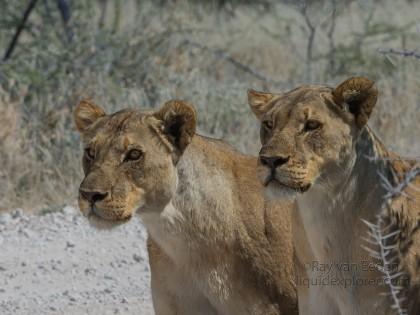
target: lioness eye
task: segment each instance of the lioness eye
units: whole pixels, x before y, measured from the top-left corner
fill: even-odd
[[[136,149],[133,149],[131,150],[126,154],[125,161],[130,160],[136,160],[140,159],[141,155],[142,157],[142,153],[141,151]]]
[[[320,122],[316,120],[307,120],[304,127],[305,131],[312,131],[318,129],[322,126],[321,122]]]
[[[91,148],[86,148],[85,151],[85,153],[89,160],[90,159],[94,159],[95,155],[95,153],[93,149]]]
[[[273,128],[273,124],[272,121],[266,120],[268,121],[263,121],[263,123],[262,124],[265,129],[270,130]]]

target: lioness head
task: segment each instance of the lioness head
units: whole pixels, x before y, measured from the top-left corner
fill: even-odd
[[[84,145],[83,166],[85,177],[80,185],[79,192],[79,205],[82,212],[91,219],[91,223],[101,223],[110,222],[114,224],[124,222],[131,218],[136,211],[142,212],[161,211],[173,196],[177,183],[177,173],[175,167],[180,157],[192,139],[196,128],[196,114],[193,106],[181,101],[171,101],[155,112],[145,112],[129,109],[107,115],[103,109],[89,101],[84,100],[75,108],[74,119],[77,129],[81,134]]]
[[[282,94],[265,93],[252,90],[248,91],[248,99],[251,109],[261,122],[260,135],[262,146],[259,156],[259,165],[258,170],[260,178],[268,190],[281,190],[285,192],[306,192],[318,179],[334,173],[338,174],[354,161],[354,145],[358,136],[368,119],[376,102],[378,93],[373,81],[362,77],[355,77],[347,80],[334,88],[323,86],[302,86]]]

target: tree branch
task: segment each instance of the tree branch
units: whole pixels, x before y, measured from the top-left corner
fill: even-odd
[[[316,28],[313,24],[309,17],[307,10],[308,5],[306,0],[302,0],[300,3],[299,7],[299,11],[304,18],[307,27],[309,31],[309,33],[306,52],[305,75],[305,79],[308,83],[311,81],[312,73],[313,47],[316,32]]]
[[[336,65],[335,58],[336,49],[335,42],[334,34],[336,26],[337,10],[337,0],[331,0],[332,9],[331,16],[331,23],[327,35],[329,43],[329,53],[328,72],[332,74],[335,74]]]
[[[184,40],[182,45],[185,45],[198,48],[204,51],[210,52],[217,57],[230,63],[239,69],[245,72],[266,83],[274,84],[277,85],[281,85],[285,82],[274,80],[269,78],[245,64],[239,61],[232,56],[226,52],[220,49],[215,49],[211,48],[199,43],[188,40]]]
[[[414,51],[402,50],[391,49],[393,48],[389,49],[378,49],[378,53],[385,55],[397,55],[405,57],[412,57],[418,59],[420,59],[420,53]]]
[[[25,11],[22,19],[20,23],[17,27],[16,31],[12,40],[3,58],[3,62],[4,61],[8,60],[11,56],[15,48],[21,33],[24,28],[27,21],[38,0],[31,0],[28,5]]]
[[[71,29],[69,27],[69,23],[71,16],[71,12],[69,0],[57,0],[57,6],[60,12],[61,17],[62,19],[63,25],[67,38],[69,42],[71,41],[73,37],[73,33]]]

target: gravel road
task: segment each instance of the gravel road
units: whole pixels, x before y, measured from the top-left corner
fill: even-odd
[[[29,314],[33,315],[64,314],[121,314],[152,315],[153,311],[149,287],[150,279],[147,252],[145,245],[146,235],[145,228],[137,218],[130,222],[111,230],[97,230],[90,226],[75,207],[66,206],[61,211],[40,215],[25,214],[21,209],[0,213],[0,315]]]

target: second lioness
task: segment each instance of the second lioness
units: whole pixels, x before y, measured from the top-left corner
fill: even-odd
[[[144,112],[137,110],[124,110],[107,116],[103,109],[85,100],[79,104],[75,112],[76,125],[82,136],[85,148],[83,162],[85,177],[80,186],[79,206],[92,222],[110,226],[123,223],[136,213],[140,215],[149,232],[149,255],[152,279],[152,293],[156,315],[242,315],[246,314],[265,315],[297,314],[297,304],[294,280],[290,214],[291,203],[278,204],[265,201],[261,186],[255,175],[257,158],[242,155],[223,142],[195,135],[196,115],[192,106],[180,101],[169,102],[156,112]]]
[[[310,85],[302,86],[288,92],[278,94],[249,91],[249,102],[253,111],[262,122],[259,176],[271,195],[296,197],[300,222],[293,226],[295,247],[298,260],[307,268],[299,273],[298,285],[300,314],[344,315],[367,314],[420,314],[420,164],[415,159],[404,159],[386,148],[366,124],[377,101],[378,92],[373,81],[363,77],[353,77],[335,87]]]

